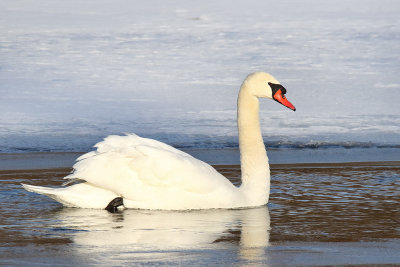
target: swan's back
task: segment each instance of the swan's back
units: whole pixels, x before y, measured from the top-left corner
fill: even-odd
[[[82,179],[95,186],[109,190],[124,198],[124,205],[131,208],[166,209],[188,209],[222,207],[230,205],[234,194],[238,189],[208,164],[168,145],[158,141],[140,137],[136,135],[127,135],[125,136],[109,136],[103,141],[95,145],[97,150],[83,155],[79,158],[77,163],[73,166],[74,172],[65,178],[70,179]]]

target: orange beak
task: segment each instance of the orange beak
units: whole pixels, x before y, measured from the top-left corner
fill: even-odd
[[[273,96],[273,99],[278,102],[285,106],[294,111],[296,111],[296,109],[287,99],[281,89],[278,89]]]

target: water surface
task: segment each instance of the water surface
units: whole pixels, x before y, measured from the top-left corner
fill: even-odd
[[[127,210],[114,214],[101,210],[65,208],[46,197],[27,192],[20,187],[20,183],[29,183],[37,185],[60,185],[62,177],[69,173],[70,169],[10,170],[0,171],[1,186],[0,197],[1,243],[0,263],[14,265],[38,264],[87,265],[127,265],[131,264],[194,265],[280,265],[400,264],[400,232],[400,195],[400,164],[396,161],[375,163],[317,164],[281,164],[272,166],[271,195],[269,205],[251,209],[191,211],[174,212],[170,211]],[[216,168],[236,184],[240,183],[240,169],[238,165],[220,165]]]

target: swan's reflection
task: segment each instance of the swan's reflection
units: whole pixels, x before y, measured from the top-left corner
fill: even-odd
[[[269,241],[270,218],[267,206],[257,208],[233,210],[209,210],[178,212],[174,211],[159,211],[125,210],[120,213],[112,214],[102,210],[94,210],[65,208],[56,213],[58,223],[55,228],[67,230],[71,233],[75,252],[86,254],[89,251],[99,253],[114,251],[116,252],[155,251],[206,249],[223,249],[234,246],[239,246],[239,257],[251,259],[261,256]]]

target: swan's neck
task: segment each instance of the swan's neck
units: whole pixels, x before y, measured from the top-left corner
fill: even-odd
[[[259,118],[259,103],[258,98],[250,93],[246,85],[244,83],[240,90],[238,101],[238,121],[239,141],[241,165],[242,181],[241,187],[247,198],[254,198],[254,201],[263,201],[267,202],[269,197],[270,183],[270,173],[268,159],[261,132]]]

